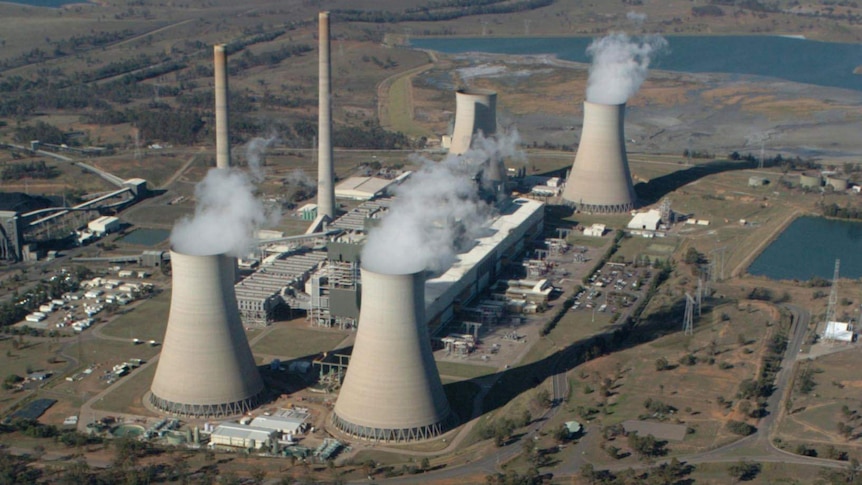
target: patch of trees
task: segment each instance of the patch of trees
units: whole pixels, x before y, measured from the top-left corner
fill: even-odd
[[[753,480],[761,472],[761,465],[760,463],[743,460],[733,464],[728,467],[728,473],[734,480],[741,481],[746,481]]]
[[[400,132],[391,132],[382,128],[377,120],[371,120],[363,123],[363,126],[346,126],[338,127],[333,130],[332,139],[333,145],[338,147],[370,149],[395,149],[414,148],[414,146],[406,135]]]
[[[741,421],[731,420],[727,422],[726,426],[729,431],[735,434],[742,436],[747,436],[753,434],[757,429],[753,426],[747,423]]]
[[[270,42],[285,34],[287,30],[281,29],[270,32],[262,32],[246,36],[245,38],[235,40],[229,43],[225,47],[225,51],[228,56],[239,51],[248,46],[260,43]],[[262,31],[262,26],[258,28]]]
[[[552,5],[555,0],[522,0],[518,1],[498,0],[443,0],[412,8],[401,11],[346,9],[332,9],[333,18],[339,21],[369,22],[378,23],[392,23],[414,21],[442,21],[477,15],[505,14],[532,10]]]
[[[723,16],[724,14],[723,10],[719,7],[714,5],[708,5],[704,6],[698,6],[692,7],[691,11],[693,16],[697,17],[712,16]]]
[[[45,143],[54,144],[61,144],[65,142],[65,135],[62,130],[53,125],[38,120],[34,125],[21,125],[15,128],[13,139],[19,143],[28,143],[33,140],[38,140]]]
[[[12,455],[4,450],[0,449],[0,483],[9,484],[37,483],[42,475],[41,469],[29,466],[31,463],[37,461],[36,458],[28,456],[18,456]]]
[[[231,75],[237,74],[241,71],[247,70],[259,66],[273,66],[278,64],[284,60],[296,56],[300,56],[314,49],[308,44],[292,44],[288,46],[283,46],[279,49],[256,54],[246,50],[240,56],[229,61],[228,68]]]
[[[827,217],[839,218],[840,219],[862,220],[862,208],[853,206],[849,204],[845,207],[841,207],[834,203],[824,204],[821,207],[822,214]]]
[[[628,484],[632,483],[643,484],[680,484],[693,482],[693,480],[685,478],[695,470],[695,466],[681,462],[675,457],[668,462],[645,471],[636,471],[631,468],[622,471],[596,470],[592,464],[583,465],[578,473],[585,482],[593,485],[602,484]]]
[[[200,133],[205,125],[200,112],[185,110],[157,109],[139,110],[133,110],[134,115],[133,122],[140,131],[143,138],[148,139],[162,140],[171,143],[190,145],[196,142]]]
[[[5,181],[22,179],[23,178],[48,179],[56,177],[59,173],[55,166],[48,166],[44,160],[39,160],[26,163],[17,163],[4,166],[0,175],[0,179]]]
[[[641,437],[635,432],[627,434],[627,444],[640,459],[645,459],[658,457],[666,455],[668,451],[666,447],[668,441],[658,440],[651,434]]]

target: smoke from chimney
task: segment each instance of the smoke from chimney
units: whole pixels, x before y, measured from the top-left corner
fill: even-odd
[[[668,43],[663,37],[656,35],[647,35],[640,37],[631,37],[624,33],[613,33],[595,40],[587,48],[587,53],[594,59],[590,67],[586,96],[588,102],[610,105],[624,104],[639,88],[647,76],[649,65],[653,57],[667,47]]]
[[[422,163],[422,167],[396,189],[397,197],[378,226],[370,230],[362,254],[363,266],[373,271],[388,274],[406,274],[428,269],[438,272],[454,263],[460,241],[471,241],[481,235],[494,209],[479,197],[478,187],[473,180],[486,163],[499,157],[524,157],[518,149],[517,131],[500,131],[492,138],[477,137],[471,150],[462,155],[448,155],[441,163],[416,157],[412,161]]]

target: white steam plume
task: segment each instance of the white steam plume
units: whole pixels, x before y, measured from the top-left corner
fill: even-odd
[[[480,198],[477,185],[473,179],[489,160],[518,153],[515,133],[498,132],[495,136],[485,139],[480,136],[472,143],[475,148],[460,156],[451,155],[439,163],[419,158],[423,166],[396,190],[397,197],[379,225],[370,231],[362,255],[362,265],[372,271],[388,274],[406,274],[428,269],[434,271],[443,270],[455,262],[457,253],[483,233],[494,208]]]
[[[649,35],[641,37],[630,37],[624,33],[613,33],[595,40],[587,47],[587,52],[593,59],[589,76],[586,95],[587,101],[603,104],[622,104],[639,89],[646,77],[651,59],[669,44],[663,37],[656,35]]]
[[[212,255],[225,253],[238,257],[244,257],[252,247],[256,229],[276,224],[280,215],[277,211],[268,211],[255,193],[255,181],[259,182],[264,179],[261,164],[264,149],[273,141],[256,138],[247,147],[248,163],[251,175],[236,168],[220,169],[211,169],[202,181],[195,186],[196,207],[193,217],[185,217],[176,222],[171,233],[171,242],[173,249],[183,254],[198,255]]]
[[[272,136],[268,138],[255,137],[246,144],[245,149],[245,157],[251,178],[254,182],[259,183],[263,181],[265,176],[263,168],[264,157],[266,150],[278,140],[277,136]]]

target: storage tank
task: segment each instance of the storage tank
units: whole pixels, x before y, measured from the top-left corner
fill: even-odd
[[[248,412],[256,406],[264,387],[240,320],[234,289],[234,272],[235,258],[223,254],[202,256],[184,254],[171,250],[171,259],[173,285],[168,323],[148,402],[160,410],[175,415],[195,417],[212,417],[236,415]]]
[[[433,357],[424,312],[424,271],[407,274],[387,274],[362,268],[361,306],[357,335],[345,378],[331,417],[332,421],[338,429],[359,439],[390,442],[416,441],[432,438],[444,432],[450,415],[450,410]]]
[[[624,129],[625,103],[613,105],[585,101],[584,106],[584,117],[582,133],[577,153],[562,195],[565,201],[584,212],[605,213],[621,213],[631,211],[635,206],[636,198],[626,155]]]
[[[825,182],[827,186],[831,186],[835,191],[840,191],[842,192],[847,190],[849,186],[848,180],[844,178],[829,176],[831,177],[827,177]]]
[[[813,188],[820,187],[822,183],[821,176],[818,174],[812,174],[802,173],[800,177],[799,183],[801,187],[806,188]]]

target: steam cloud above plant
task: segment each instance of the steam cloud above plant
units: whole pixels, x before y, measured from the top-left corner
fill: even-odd
[[[662,52],[669,45],[663,37],[656,35],[648,35],[640,37],[631,37],[624,33],[613,33],[595,40],[587,48],[587,52],[593,59],[590,69],[586,95],[587,101],[602,104],[621,104],[626,102],[630,96],[637,92],[647,75],[649,65],[654,56]]]
[[[481,235],[493,213],[493,207],[480,198],[478,187],[474,180],[477,174],[505,158],[523,159],[523,153],[518,150],[518,134],[514,130],[510,132],[502,131],[489,138],[477,137],[471,150],[462,155],[451,155],[440,162],[419,158],[414,160],[423,166],[397,189],[396,198],[378,226],[371,230],[362,253],[362,266],[372,271],[388,274],[406,274],[428,269],[434,271],[443,270],[455,262],[458,251]]]
[[[193,216],[183,218],[176,223],[171,233],[172,248],[180,253],[200,256],[226,253],[238,257],[245,256],[254,243],[255,230],[275,224],[279,217],[278,213],[267,210],[261,200],[257,198],[255,181],[263,181],[262,163],[263,151],[272,141],[256,139],[250,142],[247,157],[250,175],[236,168],[222,169],[211,169],[202,181],[195,186],[195,195],[197,202]]]

